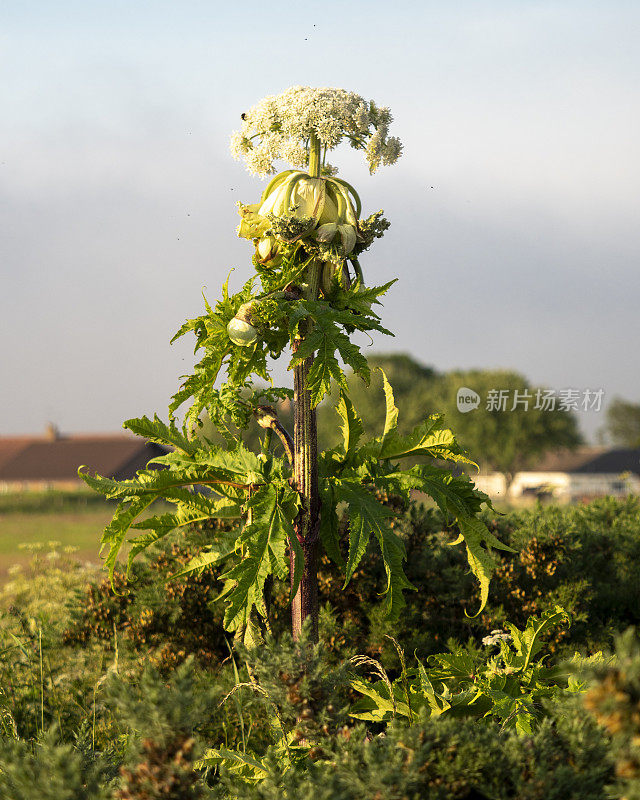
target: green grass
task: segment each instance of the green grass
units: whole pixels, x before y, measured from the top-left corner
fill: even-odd
[[[65,492],[53,490],[40,492],[17,492],[0,494],[0,515],[20,513],[53,514],[72,511],[82,513],[102,509],[115,507],[115,502],[106,500],[100,495],[94,492],[81,489],[74,492]]]
[[[101,533],[113,514],[112,509],[104,508],[81,513],[66,512],[60,513],[17,513],[0,515],[0,556],[4,557],[13,554],[19,554],[21,550],[20,545],[35,543],[59,542],[61,547],[72,546],[83,552],[93,552],[96,559]]]
[[[50,549],[75,548],[78,560],[100,563],[99,545],[102,532],[113,516],[116,504],[93,493],[81,492],[56,492],[28,493],[20,493],[0,495],[0,582],[5,581],[9,567],[15,564],[23,564],[30,559],[29,549],[25,545],[41,544]],[[153,512],[145,514],[157,513],[160,509],[154,506]]]

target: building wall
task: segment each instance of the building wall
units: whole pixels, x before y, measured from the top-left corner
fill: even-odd
[[[499,499],[505,499],[507,492],[507,484],[505,476],[501,473],[495,472],[495,473],[471,475],[471,478],[476,487],[491,497]]]
[[[623,497],[633,494],[640,493],[640,479],[635,475],[623,475],[608,473],[573,473],[551,472],[522,472],[516,474],[509,489],[508,495],[510,499],[517,499],[536,492],[543,492],[548,491],[555,500],[569,502],[576,500],[605,496]]]
[[[587,473],[535,472],[517,472],[507,490],[505,476],[500,472],[470,476],[477,487],[494,499],[506,499],[517,503],[536,500],[539,496],[545,494],[559,502],[572,502],[606,496],[623,497],[634,494],[640,495],[640,476],[631,473],[621,474],[606,473],[594,474]]]
[[[526,497],[528,495],[534,496],[538,492],[549,492],[557,500],[569,499],[570,476],[566,473],[556,472],[517,472],[508,490],[508,497],[515,500]]]

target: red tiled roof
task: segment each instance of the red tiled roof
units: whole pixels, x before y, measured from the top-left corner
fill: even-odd
[[[67,481],[77,479],[78,466],[85,465],[89,467],[90,472],[112,477],[129,477],[122,474],[123,470],[132,474],[154,456],[166,450],[136,437],[123,435],[85,435],[57,438],[53,440],[32,437],[0,438],[0,481]]]
[[[0,438],[0,469],[27,445],[33,441],[30,437],[13,437],[11,438]]]

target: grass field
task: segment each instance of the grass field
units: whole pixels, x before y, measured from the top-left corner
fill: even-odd
[[[23,564],[30,560],[29,550],[24,545],[37,544],[45,545],[45,549],[76,548],[75,555],[79,560],[100,563],[99,544],[103,529],[113,516],[115,505],[96,495],[83,492],[74,493],[44,492],[0,495],[0,583],[6,579],[8,569],[15,564]]]
[[[5,581],[9,567],[15,564],[24,564],[30,560],[30,554],[25,545],[41,543],[48,549],[56,549],[70,546],[76,549],[75,555],[79,560],[100,563],[98,552],[101,533],[113,514],[113,508],[103,504],[102,508],[91,507],[84,511],[70,511],[43,513],[24,512],[0,513],[0,582]]]
[[[83,552],[97,552],[101,532],[112,516],[112,509],[92,510],[85,513],[64,512],[59,514],[38,514],[28,513],[0,514],[0,557],[4,558],[20,552],[20,545],[38,542],[45,543],[51,541],[59,542],[61,546],[72,546]]]

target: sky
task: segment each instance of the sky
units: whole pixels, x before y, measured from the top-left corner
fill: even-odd
[[[383,207],[392,227],[361,260],[369,284],[399,278],[380,313],[396,338],[377,337],[367,352],[408,352],[435,369],[514,368],[536,385],[554,389],[604,389],[606,400],[618,396],[640,403],[639,343],[640,87],[640,4],[633,2],[496,2],[359,2],[255,3],[28,0],[0,5],[0,356],[0,435],[41,433],[49,420],[65,432],[117,432],[125,418],[158,412],[164,419],[170,398],[194,363],[192,341],[168,342],[185,319],[203,313],[203,293],[213,301],[232,267],[231,285],[238,288],[251,272],[249,244],[236,236],[236,201],[255,202],[264,186],[229,155],[228,139],[244,111],[264,96],[297,85],[342,87],[391,108],[404,151],[401,161],[370,176],[362,156],[343,146],[332,155],[343,176],[358,187],[367,214]],[[582,428],[590,439],[604,423],[604,412],[579,413]],[[275,378],[289,383],[291,375],[279,369]]]

